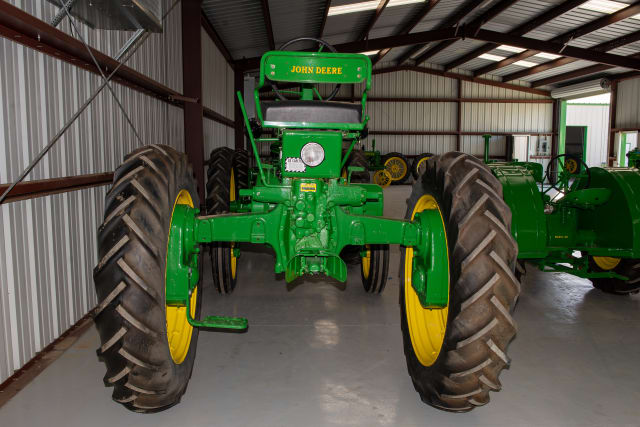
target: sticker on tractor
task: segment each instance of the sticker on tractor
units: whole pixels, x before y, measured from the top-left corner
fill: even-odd
[[[285,159],[285,171],[288,172],[305,172],[306,170],[306,166],[303,162],[301,158],[292,158],[290,157]]]
[[[316,192],[316,183],[301,183],[300,187],[300,191],[303,192]]]

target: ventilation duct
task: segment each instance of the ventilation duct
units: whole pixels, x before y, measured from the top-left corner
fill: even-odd
[[[61,9],[63,2],[70,5],[70,13],[92,28],[98,29],[132,31],[142,29],[154,32],[162,32],[162,2],[157,0],[78,0],[69,2],[69,0],[48,0]]]
[[[609,92],[611,83],[610,80],[603,78],[558,88],[551,91],[551,97],[555,99],[571,99],[589,96],[592,95],[596,95]]]

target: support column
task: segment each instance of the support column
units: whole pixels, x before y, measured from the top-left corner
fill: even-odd
[[[204,162],[204,142],[202,92],[202,59],[201,36],[201,8],[202,0],[181,0],[182,26],[182,51],[183,73],[183,92],[185,97],[197,99],[197,102],[184,102],[184,128],[185,150],[189,160],[193,167],[195,177],[198,184],[198,190],[201,202],[203,204],[205,199]]]
[[[238,90],[244,96],[244,75],[242,71],[236,70],[234,73],[234,113],[235,149],[245,149],[244,126],[244,121],[239,101],[237,95]]]
[[[613,80],[611,84],[611,94],[609,116],[609,132],[607,156],[607,165],[612,166],[614,161],[615,153],[615,134],[616,122],[617,109],[618,81]]]
[[[462,137],[462,103],[461,101],[463,97],[462,90],[463,85],[462,80],[458,79],[457,92],[457,101],[456,106],[457,104],[457,132],[456,151],[461,151]]]

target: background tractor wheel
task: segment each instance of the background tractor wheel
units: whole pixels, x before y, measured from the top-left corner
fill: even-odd
[[[414,186],[408,203],[407,220],[416,213],[434,207],[425,207],[426,203],[435,204],[441,213],[446,231],[449,259],[449,306],[444,309],[423,309],[411,284],[413,248],[403,250],[402,258],[403,278],[400,289],[401,323],[407,367],[415,388],[424,402],[435,407],[454,412],[467,411],[489,402],[489,391],[500,391],[499,373],[511,363],[505,351],[516,332],[516,326],[510,314],[519,295],[520,285],[514,274],[517,257],[517,246],[510,233],[511,214],[502,197],[502,186],[480,159],[461,153],[454,152],[429,159],[426,172]]]
[[[104,221],[98,229],[98,264],[94,270],[94,281],[100,303],[94,315],[102,346],[97,351],[99,358],[105,362],[108,371],[103,379],[106,386],[114,387],[113,399],[132,411],[143,412],[157,412],[168,408],[179,402],[185,391],[192,372],[199,330],[191,327],[186,320],[185,307],[168,307],[165,303],[165,281],[167,241],[174,206],[179,203],[199,207],[198,194],[192,171],[185,154],[177,153],[172,147],[155,145],[142,148],[128,155],[114,174],[114,183],[106,197]],[[201,288],[192,298],[192,315],[198,316],[202,298]]]
[[[619,274],[630,278],[626,281],[613,278],[603,278],[591,279],[594,287],[604,292],[621,295],[633,294],[640,292],[640,259],[624,259],[608,257],[589,257],[590,268],[594,271],[614,271]]]
[[[345,168],[343,172],[343,177],[346,178],[348,173],[347,168],[350,166],[364,167],[364,172],[356,172],[352,173],[351,180],[352,183],[370,183],[369,164],[367,158],[363,150],[357,149],[354,148],[351,153],[346,163]]]
[[[391,175],[385,170],[387,169],[384,169],[376,171],[373,177],[373,183],[378,185],[383,188],[386,188],[391,185],[392,181]]]
[[[392,178],[392,184],[400,184],[404,183],[409,176],[409,164],[406,158],[400,153],[393,152],[387,154],[382,158],[382,162],[386,170],[388,171]]]
[[[230,212],[230,203],[239,199],[239,185],[247,182],[248,172],[247,168],[240,171],[240,167],[245,167],[247,157],[227,147],[215,148],[211,153],[207,174],[208,178],[207,185],[207,214],[212,215]],[[213,280],[218,293],[231,293],[235,288],[237,280],[237,258],[234,253],[234,244],[226,242],[217,242],[209,245],[211,259]]]
[[[389,253],[389,245],[365,245],[366,254],[360,261],[362,282],[366,292],[371,293],[376,293],[381,294],[385,287],[388,275]]]
[[[413,178],[416,180],[425,172],[428,159],[434,156],[432,153],[423,153],[416,157],[413,161],[411,169]]]

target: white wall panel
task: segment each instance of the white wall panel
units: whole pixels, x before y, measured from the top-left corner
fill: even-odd
[[[97,261],[96,230],[102,219],[106,186],[0,205],[0,383],[88,312],[97,303],[92,278],[92,270]],[[29,162],[95,90],[101,80],[95,75],[2,38],[0,44],[0,183],[12,182]],[[181,109],[115,83],[114,89],[142,139],[140,144],[109,92],[105,89],[26,179],[33,180],[112,171],[121,163],[124,155],[143,144],[165,144],[184,151],[183,114]],[[180,11],[178,6],[167,18],[164,34],[153,34],[127,64],[178,91],[182,90]],[[81,26],[90,44],[110,55],[114,55],[130,34],[119,32],[93,31]],[[55,9],[46,1],[14,0],[14,4],[45,20],[53,16]],[[61,27],[68,32],[68,22]]]
[[[573,105],[569,104],[567,107],[567,126],[587,126],[587,147],[586,160],[588,167],[599,166],[607,163],[608,149],[609,105]]]

